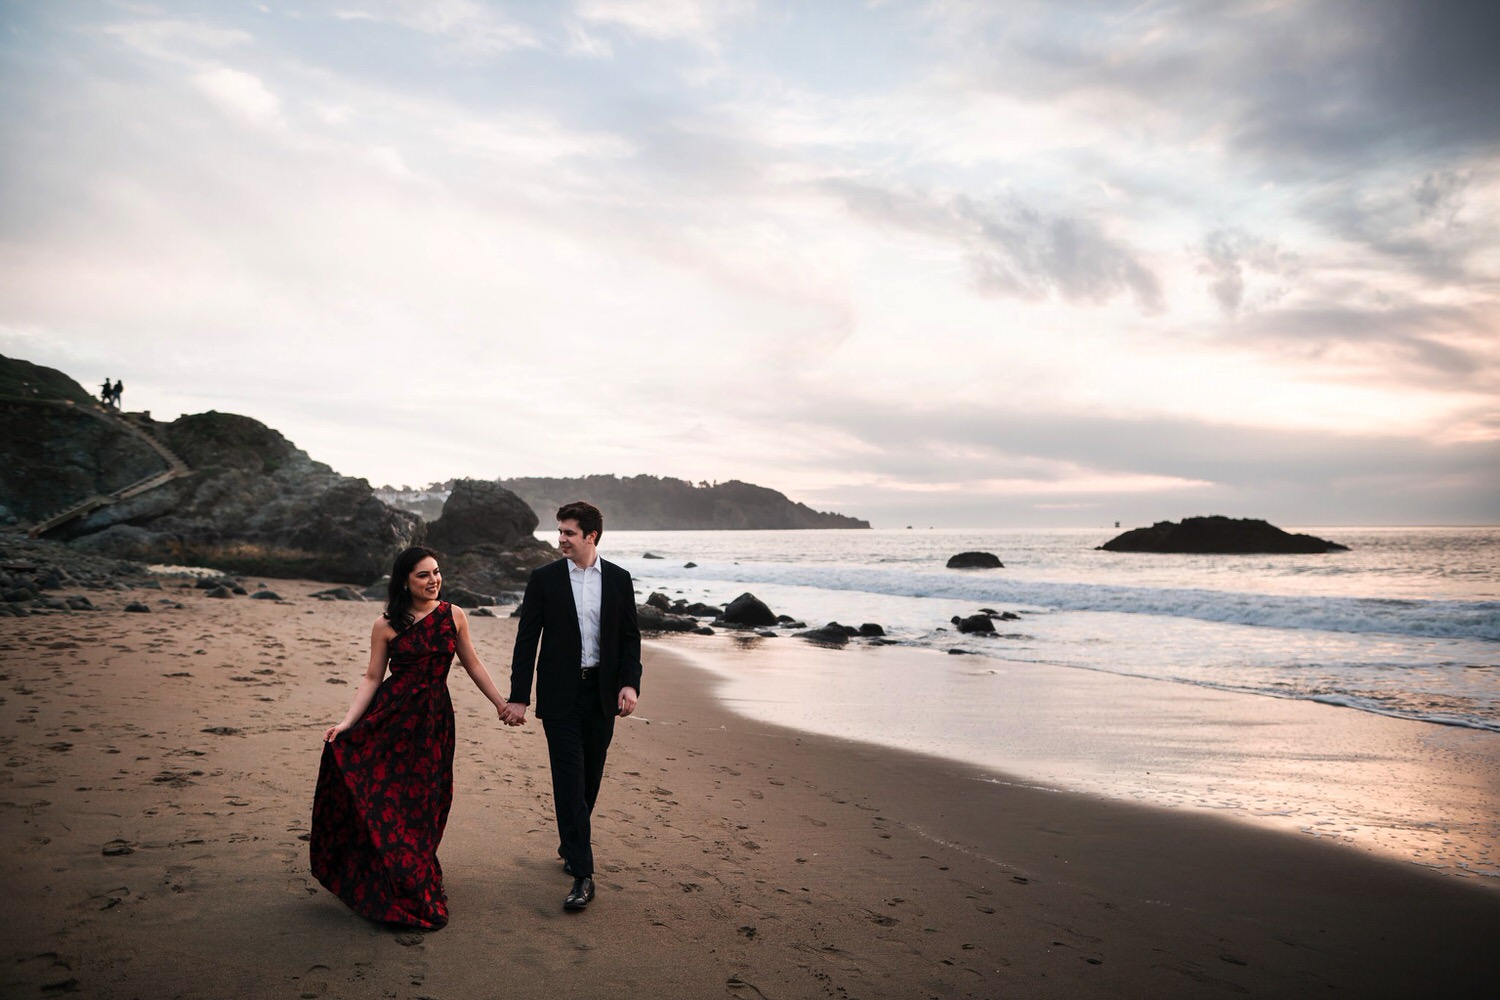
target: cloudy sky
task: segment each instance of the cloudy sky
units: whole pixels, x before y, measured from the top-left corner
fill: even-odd
[[[1131,525],[1213,512],[1291,525],[1500,523],[1500,152],[1500,4],[1412,0],[761,2],[754,0],[358,0],[189,3],[0,2],[0,353],[59,368],[88,385],[123,377],[126,405],[163,419],[210,409],[254,415],[341,472],[399,486],[455,477],[648,473],[697,480],[746,479],[883,526]]]

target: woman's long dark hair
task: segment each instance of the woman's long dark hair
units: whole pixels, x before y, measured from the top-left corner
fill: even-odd
[[[388,598],[384,616],[397,633],[401,633],[412,625],[413,617],[411,610],[413,603],[412,597],[407,588],[408,577],[418,563],[427,557],[438,558],[438,553],[423,546],[413,546],[402,551],[395,559],[390,575],[388,586]]]

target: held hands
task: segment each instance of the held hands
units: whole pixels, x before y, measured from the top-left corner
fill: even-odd
[[[498,710],[500,720],[508,726],[520,726],[526,723],[526,711],[527,705],[523,703],[510,702]]]

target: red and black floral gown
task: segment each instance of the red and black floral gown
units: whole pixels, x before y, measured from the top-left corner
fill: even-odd
[[[447,677],[456,648],[457,636],[450,604],[445,602],[389,642],[389,672],[361,719],[324,748],[316,787],[310,843],[311,870],[320,882],[358,913],[374,921],[433,930],[447,924],[448,910],[437,853],[451,806],[455,724]]]

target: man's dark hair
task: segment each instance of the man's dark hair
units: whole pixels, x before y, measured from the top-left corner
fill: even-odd
[[[603,514],[597,507],[587,502],[579,500],[566,503],[559,508],[556,514],[556,521],[576,520],[583,536],[594,535],[594,541],[596,545],[602,536],[603,524]]]

